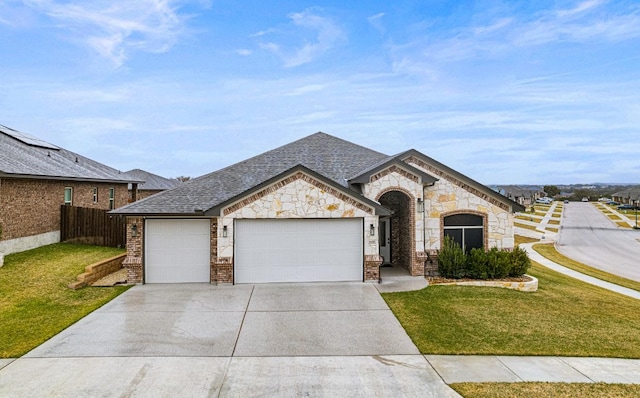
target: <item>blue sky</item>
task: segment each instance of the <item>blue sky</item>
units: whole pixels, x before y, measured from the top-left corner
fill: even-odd
[[[361,2],[154,0],[1,0],[0,5],[0,123],[30,134],[125,171],[137,167],[168,177],[202,175],[321,130],[389,155],[414,148],[484,184],[624,182],[640,184],[640,4],[636,1],[371,1]]]

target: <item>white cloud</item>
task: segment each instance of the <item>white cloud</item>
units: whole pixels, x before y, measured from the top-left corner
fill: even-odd
[[[382,18],[383,18],[385,14],[381,12],[381,13],[376,14],[371,16],[367,18],[368,22],[377,30],[381,33],[385,33],[386,30],[382,22]]]
[[[138,51],[164,53],[175,44],[179,37],[186,33],[185,23],[189,17],[179,14],[179,8],[183,2],[175,0],[90,0],[63,2],[48,0],[24,0],[25,4],[35,10],[45,14],[57,23],[57,28],[68,31],[77,40],[84,44],[101,56],[109,60],[117,67],[121,67],[132,52]]]
[[[312,8],[301,12],[288,14],[288,18],[292,21],[290,25],[277,28],[272,28],[256,33],[251,37],[266,37],[274,35],[283,37],[283,43],[276,43],[272,41],[260,44],[261,48],[269,51],[280,57],[287,68],[303,65],[314,61],[346,40],[346,35],[340,27],[330,18],[319,15],[318,9]],[[304,41],[303,45],[286,43],[287,40],[299,40],[301,37]]]

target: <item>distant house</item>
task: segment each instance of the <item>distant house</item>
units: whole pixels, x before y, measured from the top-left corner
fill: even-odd
[[[411,275],[420,276],[436,271],[438,251],[447,236],[466,249],[514,248],[514,212],[523,211],[524,207],[414,149],[390,156],[323,133],[312,135],[184,183],[177,187],[111,212],[127,217],[127,257],[123,265],[128,269],[128,282],[159,283],[206,282],[220,284],[245,283],[347,281],[378,282],[380,265],[391,265]]]
[[[497,186],[495,190],[502,195],[514,201],[523,206],[528,206],[534,203],[538,199],[542,197],[546,196],[546,194],[540,186],[536,186],[503,185],[505,186]]]
[[[612,195],[612,200],[619,203],[624,204],[634,204],[635,202],[640,200],[640,186],[636,187],[617,192]]]
[[[28,134],[0,125],[0,206],[0,253],[9,254],[60,241],[60,205],[69,205],[109,210],[125,206],[128,201],[128,183],[137,184],[137,179],[126,176],[115,169],[44,141]]]
[[[134,184],[129,184],[129,203],[134,202],[145,198],[166,190],[174,188],[182,183],[176,179],[170,179],[139,169],[134,169],[124,173],[124,175],[143,182],[137,186],[137,191],[133,188]]]

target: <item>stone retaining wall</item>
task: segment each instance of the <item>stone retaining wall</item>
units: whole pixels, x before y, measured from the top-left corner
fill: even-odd
[[[77,281],[70,283],[68,287],[75,290],[86,286],[122,268],[122,264],[128,254],[124,253],[123,254],[98,262],[85,267],[85,272],[77,276]]]

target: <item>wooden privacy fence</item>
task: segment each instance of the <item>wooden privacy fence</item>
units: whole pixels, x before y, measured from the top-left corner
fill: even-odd
[[[61,223],[60,227],[61,241],[113,247],[126,247],[126,220],[122,217],[109,215],[107,210],[61,205]]]

